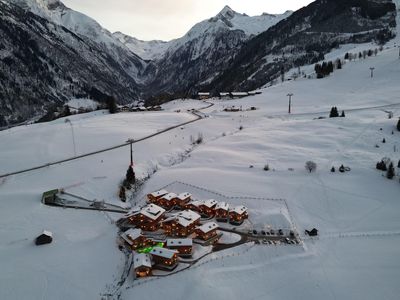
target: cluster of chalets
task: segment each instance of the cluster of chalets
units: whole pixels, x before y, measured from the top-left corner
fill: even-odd
[[[218,231],[219,227],[215,221],[222,222],[229,222],[235,225],[241,225],[248,216],[248,209],[243,206],[230,207],[227,202],[219,202],[213,199],[205,200],[193,200],[191,193],[174,194],[165,190],[161,190],[147,195],[149,202],[146,206],[132,209],[124,218],[125,223],[130,229],[120,235],[125,244],[134,252],[134,262],[133,266],[137,277],[151,276],[153,268],[168,271],[173,271],[179,263],[178,257],[187,258],[193,257],[193,243],[205,246],[217,243],[222,234]]]

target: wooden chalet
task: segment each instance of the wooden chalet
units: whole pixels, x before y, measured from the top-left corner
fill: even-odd
[[[186,209],[198,212],[200,212],[200,206],[202,205],[203,201],[196,200],[194,201],[190,201],[185,207]]]
[[[178,198],[178,195],[174,193],[168,193],[160,198],[158,202],[159,202],[159,205],[168,210],[172,209],[177,203],[178,201],[177,196]]]
[[[193,247],[193,243],[192,239],[167,239],[167,243],[166,244],[167,248],[178,251],[178,255],[184,257],[188,257],[192,256]]]
[[[198,98],[201,100],[203,100],[211,98],[211,93],[207,92],[199,92],[198,94]]]
[[[193,211],[187,210],[178,213],[163,221],[162,223],[162,227],[166,235],[170,236],[179,237],[186,237],[193,233],[197,227],[200,223],[201,216],[197,213]]]
[[[129,229],[129,230],[123,233],[121,233],[120,237],[134,250],[141,248],[147,247],[148,245],[152,243],[152,241],[142,235],[142,230],[140,229]]]
[[[218,225],[214,222],[209,222],[197,228],[196,229],[197,238],[201,239],[199,240],[207,241],[217,236],[218,235],[217,231],[218,229]]]
[[[178,252],[176,250],[172,250],[166,248],[154,247],[150,253],[152,256],[154,264],[158,266],[159,268],[163,269],[172,270],[177,266],[178,262],[178,255],[177,257]]]
[[[147,195],[149,202],[156,204],[158,204],[159,199],[165,195],[168,194],[168,191],[164,190],[160,190]]]
[[[244,220],[248,218],[248,209],[244,206],[237,206],[230,210],[229,215],[230,223],[233,224],[238,225],[242,224]]]
[[[223,92],[219,93],[220,98],[226,98],[230,97],[230,92]]]
[[[180,207],[181,209],[185,209],[186,206],[191,200],[192,195],[189,193],[182,193],[178,195],[176,199],[177,201],[176,205]]]
[[[152,264],[150,255],[148,254],[135,254],[133,260],[133,266],[136,277],[146,277],[151,275],[152,268]]]
[[[216,212],[215,216],[217,221],[223,222],[227,222],[229,218],[229,204],[225,202],[219,202],[216,206],[215,210]]]
[[[127,215],[129,222],[136,227],[146,231],[156,231],[159,227],[159,222],[163,219],[165,212],[163,208],[158,206],[154,204],[149,204],[136,213],[136,211],[132,213]]]
[[[216,206],[218,203],[217,201],[213,199],[211,199],[203,201],[199,208],[201,214],[207,217],[211,217],[215,216],[215,210]]]

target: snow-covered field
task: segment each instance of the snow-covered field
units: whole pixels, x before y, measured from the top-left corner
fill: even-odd
[[[172,299],[330,299],[398,299],[400,268],[399,252],[400,242],[400,185],[397,179],[390,182],[374,169],[376,162],[387,155],[397,162],[400,158],[400,132],[394,131],[400,112],[400,62],[397,49],[391,46],[376,57],[349,63],[324,80],[304,79],[284,83],[264,90],[262,95],[229,101],[213,100],[214,106],[206,110],[207,118],[144,141],[133,146],[137,176],[145,176],[159,169],[145,184],[137,199],[149,192],[177,181],[209,189],[231,197],[244,197],[228,201],[248,206],[252,217],[262,224],[266,202],[245,197],[285,199],[294,222],[305,242],[300,246],[268,246],[246,245],[213,254],[203,260],[195,267],[169,277],[134,284],[132,274],[120,289],[116,288],[125,265],[124,255],[117,248],[117,227],[112,222],[118,215],[46,207],[40,203],[41,194],[49,189],[73,186],[72,190],[82,196],[118,202],[118,184],[125,174],[129,161],[129,146],[112,151],[0,180],[0,299],[101,299],[102,294],[110,293],[121,298]],[[197,101],[177,101],[165,105],[165,111],[154,113],[125,113],[114,115],[97,112],[71,117],[78,154],[122,143],[129,138],[139,138],[192,119],[193,115],[173,111],[204,107],[204,103]],[[61,119],[50,123],[14,128],[0,133],[0,173],[22,169],[73,155],[71,126]],[[54,233],[53,245],[34,247],[33,240],[45,228]],[[222,112],[223,108],[231,105],[260,108],[256,111],[233,113]],[[346,112],[346,118],[324,119],[333,105]],[[320,229],[320,237],[312,240],[304,237],[302,232],[313,227]],[[304,162],[314,160],[319,167],[315,173],[306,173]],[[204,143],[194,147],[190,143],[190,137],[203,133]],[[352,170],[346,173],[331,173],[330,168],[343,164]],[[288,92],[294,93],[292,116],[287,114]],[[280,223],[281,210],[270,208],[274,222]],[[389,120],[385,111],[393,111],[396,118]],[[370,79],[370,66],[375,66],[375,77]],[[268,173],[262,169],[268,163],[271,169]]]

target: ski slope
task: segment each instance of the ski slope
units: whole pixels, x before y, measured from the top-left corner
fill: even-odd
[[[205,110],[207,118],[137,144],[134,148],[135,170],[138,177],[151,176],[133,202],[140,201],[145,194],[177,181],[183,182],[242,199],[231,200],[232,205],[246,204],[257,223],[262,223],[269,209],[265,202],[245,197],[278,198],[286,199],[290,213],[305,242],[300,246],[270,246],[246,245],[217,253],[205,258],[195,267],[170,277],[137,283],[131,274],[120,288],[118,283],[125,267],[125,257],[117,248],[117,227],[112,223],[119,215],[46,207],[40,203],[41,194],[50,189],[63,187],[84,197],[121,204],[118,199],[118,185],[124,177],[129,161],[129,147],[19,175],[8,177],[0,181],[0,299],[101,299],[104,294],[112,294],[111,298],[182,299],[323,299],[398,299],[400,267],[400,221],[399,180],[388,181],[375,168],[375,163],[383,157],[390,157],[397,162],[400,158],[400,132],[394,131],[400,112],[399,84],[400,80],[400,59],[392,41],[378,56],[349,63],[324,80],[304,79],[287,82],[262,90],[263,94],[238,100],[212,100],[214,106]],[[177,101],[166,104],[164,112],[108,114],[97,112],[71,117],[78,152],[94,150],[134,137],[140,137],[193,118],[186,110],[205,106],[202,102],[192,100],[187,102]],[[72,155],[73,151],[71,126],[62,119],[49,123],[19,127],[0,132],[0,169],[8,171]],[[54,233],[54,244],[42,247],[34,247],[33,240],[44,228]],[[346,118],[324,119],[333,105],[346,112]],[[254,106],[259,110],[234,113],[223,112],[224,108],[231,105],[241,106],[245,109]],[[307,239],[302,232],[314,227],[320,230],[319,239]],[[318,166],[316,173],[308,174],[303,165],[307,160],[314,160]],[[330,168],[343,164],[352,168],[348,173],[331,173]],[[203,133],[204,143],[196,146],[190,145],[191,136],[196,136]],[[286,94],[294,93],[292,115],[287,114],[288,100]],[[331,55],[343,56],[348,49],[344,47]],[[370,66],[375,66],[375,77],[370,79]],[[389,120],[385,111],[393,111],[395,118]],[[269,164],[271,171],[263,171],[264,164]]]

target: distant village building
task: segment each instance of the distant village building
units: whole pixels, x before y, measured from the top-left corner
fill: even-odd
[[[209,92],[199,92],[198,95],[199,99],[202,100],[209,99],[211,97],[211,93]]]
[[[178,251],[165,248],[156,247],[155,246],[150,253],[156,266],[162,269],[172,270],[177,266],[178,260]]]
[[[231,97],[229,92],[223,92],[219,93],[220,98],[230,98]]]
[[[218,236],[217,229],[218,231],[218,226],[217,224],[213,222],[209,222],[197,228],[196,227],[196,232],[197,236],[200,240],[207,241],[214,238]]]
[[[193,247],[193,243],[192,239],[167,239],[167,248],[178,251],[178,255],[184,257],[188,257],[192,256]]]
[[[133,267],[137,278],[138,277],[146,277],[151,275],[152,268],[152,264],[150,255],[146,254],[142,253],[144,254],[135,254],[133,260]]]
[[[37,246],[41,245],[50,244],[53,240],[53,236],[52,232],[44,230],[42,234],[35,239],[35,243]]]
[[[229,204],[225,202],[219,202],[216,206],[216,214],[215,216],[217,221],[224,222],[228,221],[229,215]]]
[[[248,209],[244,206],[235,206],[229,213],[230,223],[233,224],[238,225],[242,224],[244,220],[248,218]]]
[[[215,214],[215,208],[218,202],[217,201],[213,199],[208,199],[210,200],[203,201],[199,208],[202,215],[206,216],[207,217],[213,217]]]
[[[163,221],[162,223],[162,227],[166,235],[170,236],[181,237],[187,237],[195,231],[197,225],[199,225],[201,217],[198,213],[190,210],[186,210],[178,213]]]
[[[231,95],[232,98],[236,98],[236,99],[245,97],[249,96],[249,93],[247,92],[232,92]]]
[[[159,227],[160,222],[163,218],[165,213],[165,209],[154,204],[150,204],[143,208],[139,211],[135,211],[127,215],[129,222],[133,225],[143,230],[148,231],[156,231]]]

